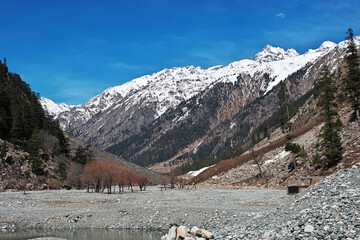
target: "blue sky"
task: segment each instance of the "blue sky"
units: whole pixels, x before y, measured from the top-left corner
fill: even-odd
[[[66,0],[0,0],[1,17],[0,22],[0,57],[6,57],[10,71],[20,74],[23,80],[29,83],[34,91],[58,103],[81,104],[109,87],[122,84],[134,78],[176,66],[192,65],[207,68],[214,65],[226,65],[234,61],[252,57],[267,44],[284,48],[295,48],[300,54],[311,48],[317,48],[323,41],[328,40],[338,43],[344,39],[346,30],[351,26],[356,35],[360,35],[360,0],[328,0],[324,1],[294,0],[255,0],[251,1],[229,0],[177,0],[120,0],[116,1]]]

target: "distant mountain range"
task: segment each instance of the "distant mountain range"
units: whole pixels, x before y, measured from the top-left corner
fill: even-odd
[[[336,43],[326,41],[316,50],[311,49],[301,55],[293,49],[286,50],[268,45],[253,58],[234,62],[226,66],[216,66],[206,69],[192,66],[184,67],[176,67],[138,78],[119,86],[109,88],[80,106],[56,105],[50,100],[41,97],[41,103],[46,111],[59,120],[62,128],[70,131],[74,136],[97,145],[143,166],[166,167],[216,156],[227,149],[245,144],[249,139],[250,134],[278,110],[276,93],[279,82],[285,80],[292,100],[296,100],[313,88],[313,84],[322,65],[325,64],[334,70],[345,55],[346,42]],[[359,37],[354,40],[360,45]]]

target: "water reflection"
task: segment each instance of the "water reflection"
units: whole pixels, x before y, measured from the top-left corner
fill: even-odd
[[[158,232],[140,231],[120,230],[86,229],[81,230],[77,229],[77,230],[32,230],[9,232],[0,232],[0,239],[5,240],[11,239],[12,240],[21,240],[44,237],[54,237],[66,239],[71,240],[159,240],[164,233]]]

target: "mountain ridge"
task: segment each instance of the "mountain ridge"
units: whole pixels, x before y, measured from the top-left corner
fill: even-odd
[[[207,69],[192,66],[164,69],[159,72],[137,78],[122,85],[110,87],[81,106],[77,106],[59,113],[54,117],[60,120],[61,127],[65,130],[69,125],[76,136],[80,137],[84,140],[88,140],[87,134],[83,136],[81,126],[95,116],[105,112],[109,115],[109,109],[113,111],[118,108],[122,108],[122,112],[128,112],[127,117],[131,117],[135,110],[128,111],[131,107],[136,108],[146,107],[145,113],[140,113],[153,120],[157,118],[170,108],[176,107],[179,103],[192,97],[198,94],[203,90],[219,82],[226,82],[235,83],[239,74],[248,74],[253,76],[259,72],[266,72],[275,79],[269,83],[265,83],[261,86],[261,90],[266,93],[280,81],[285,79],[288,75],[298,70],[309,62],[319,57],[331,49],[333,45],[329,48],[320,47],[315,50],[310,50],[304,54],[300,55],[287,55],[269,62],[262,61],[259,57],[260,51],[258,54],[258,61],[247,59],[233,62],[226,66],[214,66]],[[91,122],[97,126],[91,132],[99,131],[103,127],[96,117]],[[146,127],[148,121],[143,121],[130,135],[134,133],[138,133],[142,127]],[[109,146],[109,143],[102,143],[97,140],[93,143],[100,146]],[[117,123],[118,125],[128,119],[123,119]],[[286,52],[282,48],[281,52]],[[287,52],[293,52],[291,49]],[[267,46],[269,48],[276,48]]]
[[[109,88],[83,105],[61,114],[58,119],[63,122],[72,121],[71,131],[73,135],[102,147],[127,159],[143,166],[155,165],[163,161],[172,166],[185,162],[192,162],[199,158],[215,156],[227,148],[239,145],[246,145],[250,135],[262,124],[264,120],[274,114],[277,108],[276,88],[279,82],[285,79],[291,99],[295,100],[303,95],[311,89],[321,67],[325,63],[333,70],[337,68],[345,53],[346,41],[336,44],[326,41],[318,49],[309,49],[306,53],[299,55],[290,50],[293,54],[278,57],[275,51],[273,60],[267,61],[245,59],[231,63],[227,66],[216,66],[205,69],[192,66],[177,68],[165,69],[159,72],[141,77],[123,85]],[[287,51],[267,46],[266,51],[278,50],[282,53]],[[356,37],[356,43],[360,46],[360,38]],[[264,58],[269,59],[266,53]]]

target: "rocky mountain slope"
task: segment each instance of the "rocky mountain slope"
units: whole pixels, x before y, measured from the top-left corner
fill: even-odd
[[[339,114],[343,123],[340,135],[342,139],[343,153],[343,159],[338,165],[325,171],[317,167],[313,162],[315,154],[318,153],[318,147],[320,140],[319,136],[321,128],[323,124],[319,110],[313,102],[317,102],[311,97],[291,120],[296,127],[299,122],[306,123],[304,127],[295,130],[291,133],[293,137],[291,143],[299,144],[302,149],[301,153],[295,154],[284,149],[285,143],[290,142],[285,137],[280,128],[277,129],[272,133],[270,138],[265,138],[254,147],[255,155],[261,167],[262,171],[263,177],[259,177],[259,168],[254,161],[254,156],[250,150],[237,158],[226,160],[205,170],[194,179],[196,182],[200,181],[200,186],[207,187],[234,188],[252,186],[263,187],[269,187],[273,188],[285,185],[287,180],[297,179],[302,176],[326,176],[339,170],[348,168],[354,166],[360,166],[360,126],[358,122],[350,122],[352,110],[349,104],[345,102],[339,106]],[[220,171],[222,165],[231,166],[227,169]]]
[[[331,69],[335,70],[343,58],[346,46],[345,41],[337,45],[330,42],[324,42],[318,49],[309,51],[300,56],[294,49],[285,50],[267,46],[252,59],[247,59],[232,63],[227,66],[217,66],[207,69],[191,67],[166,69],[160,72],[138,78],[123,85],[110,88],[83,105],[64,112],[57,116],[64,128],[70,124],[72,134],[102,147],[108,147],[109,151],[144,166],[152,165],[156,169],[166,168],[186,162],[192,162],[206,158],[216,156],[227,150],[239,145],[246,145],[252,132],[257,129],[268,118],[276,112],[277,106],[276,86],[281,80],[285,80],[292,100],[296,100],[313,88],[314,79],[318,77],[318,71],[325,62]],[[355,42],[360,42],[358,37]]]
[[[74,135],[86,140],[90,140],[97,145],[106,147],[125,139],[145,127],[153,120],[159,117],[167,110],[175,107],[183,101],[189,99],[209,87],[217,83],[236,83],[240,74],[247,75],[251,78],[267,73],[271,82],[261,82],[261,85],[254,81],[243,83],[247,86],[256,84],[263,93],[270,91],[279,81],[303,67],[309,62],[313,62],[330,50],[335,47],[335,43],[325,42],[319,49],[311,50],[301,56],[292,49],[286,51],[268,45],[251,60],[247,59],[232,63],[227,66],[215,66],[208,69],[193,66],[183,67],[176,67],[138,78],[122,85],[109,88],[83,105],[74,107],[69,111],[62,111],[57,117],[65,130],[69,124]],[[49,103],[43,101],[45,108],[52,109],[45,106]]]
[[[266,120],[275,114],[278,108],[277,85],[268,91],[261,87],[265,85],[270,86],[274,80],[268,73],[258,72],[252,76],[248,74],[239,74],[236,83],[219,82],[187,101],[183,102],[177,107],[169,110],[149,125],[143,132],[109,148],[109,151],[124,157],[139,164],[150,165],[155,169],[166,171],[170,168],[188,162],[194,164],[199,168],[213,164],[213,162],[203,160],[223,157],[232,157],[238,155],[237,149],[248,146],[252,134],[264,135],[266,131],[275,130],[269,129],[276,121],[276,116],[269,120]],[[310,95],[309,91],[313,88],[314,80],[318,78],[321,67],[325,64],[331,69],[337,69],[345,53],[345,44],[341,43],[336,47],[326,52],[326,54],[286,77],[286,83],[289,95],[294,102],[294,108],[291,112],[295,113],[296,107],[301,106]],[[284,64],[292,58],[269,63]],[[205,166],[201,164],[206,162]]]

